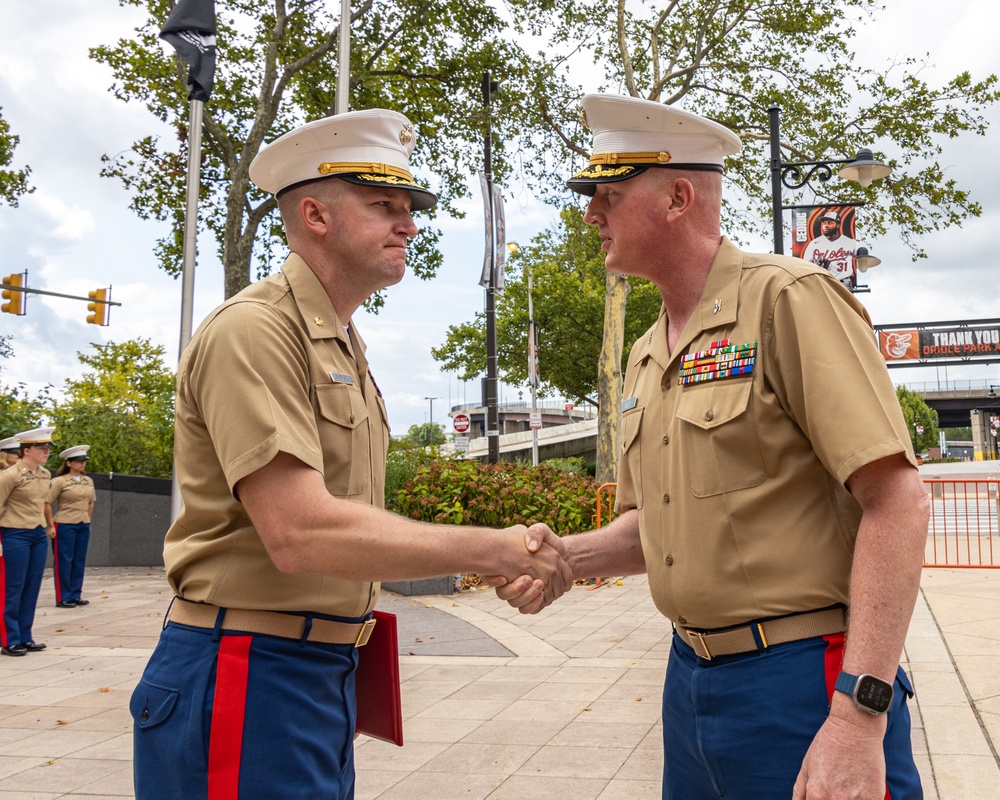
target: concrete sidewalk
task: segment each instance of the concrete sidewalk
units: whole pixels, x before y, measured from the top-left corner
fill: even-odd
[[[406,747],[400,748],[363,737],[357,741],[358,800],[427,797],[502,799],[527,796],[605,800],[658,798],[661,757],[659,703],[671,627],[653,608],[644,578],[630,578],[589,591],[580,586],[539,616],[522,617],[485,591],[421,598],[384,594],[378,606],[398,614]],[[129,696],[154,645],[170,595],[161,570],[101,569],[88,571],[85,592],[92,604],[78,609],[55,609],[50,577],[46,578],[35,628],[35,638],[50,645],[46,651],[21,658],[0,657],[0,800],[131,797],[131,722],[127,708]],[[1000,776],[1000,572],[988,570],[926,570],[903,657],[915,685],[913,739],[928,799],[997,798]]]

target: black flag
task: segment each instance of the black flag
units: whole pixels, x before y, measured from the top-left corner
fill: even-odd
[[[159,35],[176,49],[177,53],[189,66],[188,83],[191,88],[188,100],[209,100],[214,79],[216,52],[216,24],[214,0],[178,0],[170,14]]]

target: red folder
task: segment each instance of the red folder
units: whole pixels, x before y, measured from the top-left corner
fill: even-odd
[[[358,649],[359,661],[356,676],[357,717],[356,732],[402,746],[403,740],[397,629],[395,614],[374,610],[373,615],[376,623],[366,644]]]

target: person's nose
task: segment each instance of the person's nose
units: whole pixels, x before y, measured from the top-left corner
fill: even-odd
[[[605,204],[598,191],[591,199],[588,205],[584,218],[585,223],[595,225],[600,224],[604,219],[604,212]]]

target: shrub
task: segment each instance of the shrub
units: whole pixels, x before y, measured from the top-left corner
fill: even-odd
[[[418,466],[412,478],[406,481],[393,506],[399,514],[422,521],[501,528],[516,524],[546,523],[558,536],[592,528],[598,484],[588,476],[564,472],[546,464],[537,467],[508,463],[485,465],[472,461],[436,461]]]

